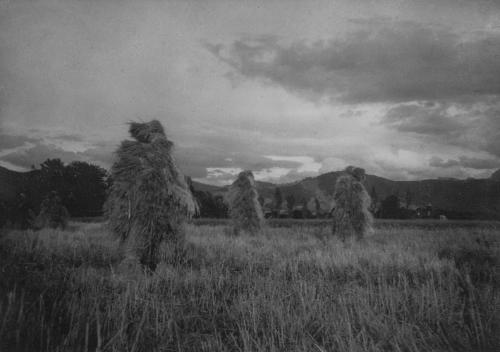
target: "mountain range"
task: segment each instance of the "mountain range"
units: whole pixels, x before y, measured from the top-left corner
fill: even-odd
[[[431,205],[434,209],[438,209],[450,214],[458,214],[462,217],[478,219],[500,219],[500,169],[492,174],[490,178],[482,179],[432,179],[413,181],[395,181],[373,175],[367,175],[364,185],[377,203],[391,195],[397,195],[403,205],[413,208]],[[315,199],[323,203],[328,203],[333,194],[336,180],[343,172],[338,171],[323,174],[316,177],[309,177],[293,183],[283,184],[275,184],[267,182],[257,182],[258,193],[267,202],[272,202],[277,188],[281,191],[283,201],[292,195],[297,206]],[[32,182],[37,170],[23,173],[0,167],[0,201],[12,201],[28,182]],[[209,192],[213,195],[224,195],[229,186],[218,187],[197,182],[193,182],[193,187],[199,191]]]
[[[376,202],[380,202],[392,194],[399,197],[401,205],[414,209],[431,205],[433,209],[439,210],[454,217],[480,219],[500,219],[500,169],[492,174],[490,178],[482,179],[474,179],[470,178],[464,180],[448,178],[444,179],[430,179],[414,181],[395,181],[373,175],[367,175],[364,185]],[[323,174],[316,177],[309,177],[293,183],[278,185],[266,182],[257,182],[257,188],[260,196],[267,201],[273,201],[276,187],[280,188],[283,200],[292,195],[297,205],[315,198],[322,203],[329,202],[333,194],[336,180],[343,172],[337,171]],[[223,195],[227,190],[229,186],[220,187],[193,182],[195,189]]]

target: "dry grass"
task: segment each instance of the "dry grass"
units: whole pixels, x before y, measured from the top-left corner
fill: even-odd
[[[328,240],[329,226],[278,228],[266,229],[261,236],[225,236],[226,226],[192,226],[188,228],[187,247],[182,257],[163,248],[163,260],[154,274],[131,273],[126,276],[118,274],[114,269],[121,259],[115,242],[99,224],[80,224],[66,231],[14,232],[4,234],[0,240],[0,351],[322,351],[499,351],[500,303],[499,233],[495,229],[422,229],[386,228],[364,242],[345,244],[335,239]]]

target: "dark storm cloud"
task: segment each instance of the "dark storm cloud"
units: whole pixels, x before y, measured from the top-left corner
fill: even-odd
[[[436,104],[426,106],[415,104],[402,104],[394,107],[389,110],[382,121],[390,127],[402,132],[410,132],[420,134],[429,135],[450,136],[462,131],[465,126],[455,118],[452,117],[447,114],[448,105]]]
[[[500,106],[497,105],[489,108],[473,122],[469,128],[473,129],[473,127],[477,129],[478,138],[477,139],[483,149],[488,152],[499,157],[500,157]]]
[[[29,142],[33,143],[38,141],[38,139],[33,138],[25,136],[14,135],[4,134],[0,133],[0,150],[9,149],[23,146],[24,144]]]
[[[370,21],[361,21],[362,29],[346,35],[341,39],[311,42],[297,41],[290,44],[283,44],[276,38],[270,36],[239,39],[228,46],[219,44],[206,46],[215,56],[229,65],[237,72],[245,77],[261,79],[314,100],[323,98],[351,103],[364,102],[399,102],[444,99],[462,99],[467,96],[490,95],[500,95],[500,35],[492,33],[477,33],[466,38],[442,26],[431,26],[409,21],[397,22],[381,19]]]
[[[0,157],[0,160],[6,161],[12,164],[20,167],[29,168],[33,166],[37,167],[47,159],[49,158],[53,159],[57,158],[68,164],[73,161],[84,161],[98,164],[107,167],[112,163],[113,154],[111,148],[102,146],[90,148],[82,152],[77,152],[69,151],[55,145],[45,143],[37,141],[33,147],[26,149],[19,149]]]
[[[79,142],[84,141],[84,138],[82,136],[74,134],[62,134],[54,137],[54,139],[55,139],[72,142]]]
[[[73,151],[67,150],[62,147],[35,139],[27,139],[32,144],[26,147],[23,143],[24,139],[5,139],[6,143],[1,144],[3,150],[12,149],[9,153],[0,156],[0,161],[6,161],[16,166],[28,169],[32,166],[38,167],[44,161],[49,158],[58,158],[67,163],[74,161],[84,161],[97,164],[109,170],[115,159],[115,151],[119,143],[99,143],[83,151]],[[263,156],[241,151],[225,152],[208,148],[203,149],[184,147],[177,147],[174,151],[174,155],[183,173],[194,178],[203,178],[207,176],[207,166],[214,168],[237,168],[258,171],[275,167],[288,168],[292,169],[302,164],[291,161],[274,161]],[[234,178],[234,175],[221,171],[221,173]]]
[[[96,163],[106,168],[110,168],[115,158],[115,154],[116,146],[112,145],[104,145],[100,146],[93,147],[88,149],[83,152],[77,152],[75,153],[78,159],[79,159],[93,163]]]
[[[33,139],[0,140],[0,156],[26,166],[37,165],[49,157],[97,162],[110,168],[118,142],[128,137],[126,123],[130,120],[159,118],[176,144],[175,155],[184,173],[200,179],[219,173],[226,178],[238,169],[253,169],[260,179],[278,177],[287,181],[304,177],[311,166],[277,160],[269,160],[262,155],[310,157],[321,163],[321,172],[340,169],[349,164],[359,165],[379,175],[411,180],[422,169],[430,169],[438,175],[452,175],[454,168],[428,168],[429,159],[434,155],[456,161],[460,155],[488,157],[500,156],[499,120],[492,109],[476,112],[468,105],[469,117],[457,116],[453,105],[474,104],[498,97],[500,76],[498,55],[500,22],[497,5],[478,5],[478,1],[435,0],[302,2],[267,2],[257,6],[247,3],[229,4],[225,1],[208,3],[112,1],[19,1],[2,2],[0,14],[0,133],[25,134]],[[355,15],[365,18],[350,21]]]
[[[39,144],[27,150],[19,150],[8,154],[1,157],[0,159],[11,163],[15,165],[23,167],[28,168],[32,166],[37,166],[48,158],[58,158],[65,162],[71,161],[76,159],[76,153],[63,150],[63,149],[54,146]]]
[[[458,135],[451,139],[451,142],[464,148],[465,149],[469,149],[487,152],[497,157],[500,157],[500,107],[497,102],[494,106],[492,102],[490,106],[484,110],[471,108],[467,112],[472,118],[468,119],[465,124],[462,136]]]
[[[451,160],[453,159],[446,160],[446,161],[441,158],[437,157],[432,157],[429,161],[429,166],[435,167],[444,168],[452,167],[460,165],[460,162],[457,160]]]
[[[400,104],[389,109],[381,121],[382,124],[399,132],[407,133],[419,136],[425,143],[432,142],[437,145],[444,145],[459,147],[465,151],[486,152],[500,158],[500,104],[493,98],[484,98],[476,102],[470,101],[461,103],[443,102],[435,102]],[[471,160],[460,160],[460,166],[476,168]],[[435,166],[449,167],[446,160],[442,166],[439,160],[434,160]]]
[[[435,168],[433,169],[429,168],[425,168],[414,170],[410,170],[408,173],[411,179],[423,180],[428,179],[444,178],[449,179],[447,178],[460,179],[465,179],[471,176],[466,170],[458,167],[454,167],[452,168]],[[480,179],[488,176],[482,175],[481,174]]]
[[[429,166],[441,168],[448,168],[457,166],[479,170],[495,169],[500,167],[500,160],[491,158],[478,158],[472,157],[462,156],[457,159],[459,160],[452,159],[444,160],[438,157],[432,157],[429,161]]]
[[[460,164],[464,167],[468,168],[479,169],[488,169],[499,168],[500,166],[500,160],[496,159],[486,159],[462,156],[459,159]]]

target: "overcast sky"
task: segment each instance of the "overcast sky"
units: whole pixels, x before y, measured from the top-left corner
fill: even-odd
[[[409,180],[440,177],[487,177],[500,166],[500,2],[491,0],[345,1],[76,1],[0,1],[0,165],[21,171],[55,156],[66,162],[83,159],[109,168],[119,141],[127,137],[128,121],[159,119],[176,146],[175,156],[183,172],[197,180],[214,184],[228,183],[241,169],[251,169],[259,180],[289,182],[354,165],[366,168],[368,173],[399,180]]]

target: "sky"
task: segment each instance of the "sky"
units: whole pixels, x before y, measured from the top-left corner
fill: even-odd
[[[175,145],[175,157],[182,172],[198,181],[218,185],[230,184],[243,169],[253,170],[256,180],[287,183],[354,165],[365,168],[368,173],[396,180],[414,180],[442,177],[487,177],[500,166],[500,2],[492,0],[452,0],[238,1],[14,0],[0,0],[0,165],[17,171],[27,170],[49,158],[87,161],[108,168],[112,165],[119,142],[128,137],[128,122],[158,119]]]

